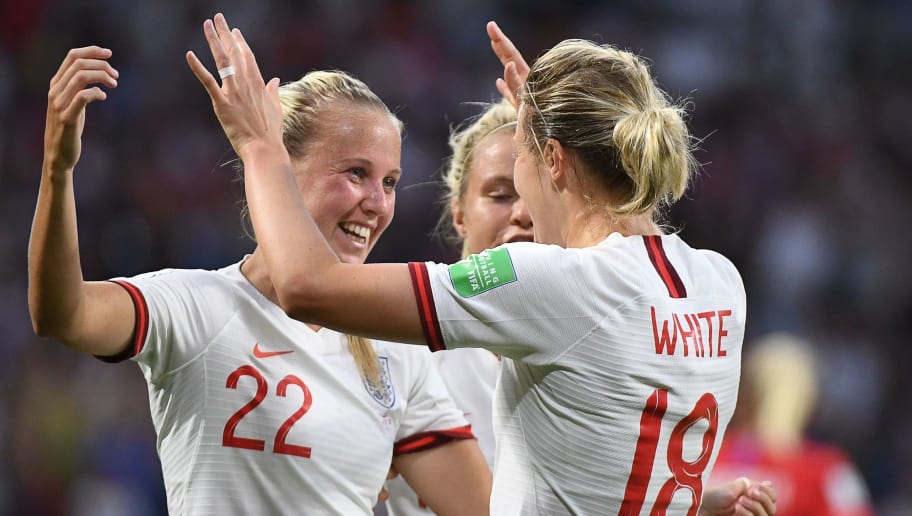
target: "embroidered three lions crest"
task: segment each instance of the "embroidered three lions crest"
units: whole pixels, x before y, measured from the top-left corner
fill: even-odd
[[[373,399],[386,408],[390,408],[396,403],[396,396],[389,369],[388,357],[382,356],[378,356],[378,365],[380,381],[380,385],[375,384],[374,382],[365,378],[363,381],[366,389]]]

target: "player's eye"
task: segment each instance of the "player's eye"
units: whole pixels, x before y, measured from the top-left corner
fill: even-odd
[[[498,202],[513,202],[516,197],[516,193],[508,190],[495,190],[488,193],[488,197]]]

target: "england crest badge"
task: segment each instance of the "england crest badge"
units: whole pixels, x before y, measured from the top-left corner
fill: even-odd
[[[389,369],[388,357],[382,356],[377,356],[380,381],[380,386],[365,378],[363,381],[366,389],[373,399],[386,408],[390,408],[396,403],[396,396]]]

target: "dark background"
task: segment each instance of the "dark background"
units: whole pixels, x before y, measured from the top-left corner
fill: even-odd
[[[912,191],[912,73],[912,3],[906,1],[812,0],[580,1],[508,0],[418,1],[240,1],[25,0],[0,2],[0,384],[0,514],[154,515],[166,512],[145,384],[135,364],[106,365],[32,334],[27,311],[27,241],[39,180],[48,82],[70,47],[96,44],[112,48],[121,83],[106,102],[89,106],[83,156],[75,174],[82,262],[88,280],[127,275],[165,267],[216,268],[236,261],[253,246],[243,235],[236,205],[240,192],[226,163],[233,157],[204,92],[183,61],[186,49],[208,58],[201,21],[220,10],[247,35],[265,75],[292,81],[310,69],[341,68],[365,80],[407,123],[397,215],[372,256],[372,261],[451,260],[457,252],[431,237],[439,210],[437,185],[449,126],[478,110],[468,102],[496,100],[494,81],[501,70],[484,33],[484,22],[495,18],[530,60],[563,38],[580,37],[615,44],[649,57],[661,85],[674,97],[691,99],[691,125],[701,144],[702,174],[668,218],[691,245],[715,249],[730,257],[743,273],[748,293],[750,339],[772,330],[791,330],[810,339],[824,362],[821,398],[810,432],[815,438],[843,446],[860,467],[880,514],[909,514],[912,509],[912,414],[908,398],[912,385],[912,282],[909,196]]]

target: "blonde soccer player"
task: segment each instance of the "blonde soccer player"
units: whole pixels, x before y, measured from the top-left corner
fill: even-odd
[[[532,222],[527,208],[516,191],[513,180],[513,139],[516,128],[516,109],[505,99],[487,106],[480,115],[453,132],[449,142],[451,154],[443,179],[446,195],[444,201],[445,210],[439,227],[443,231],[451,230],[453,242],[461,245],[463,258],[512,242],[529,242],[533,240]],[[499,356],[483,348],[461,348],[434,353],[433,358],[444,381],[455,401],[471,424],[488,465],[493,469],[495,442],[493,427],[492,402],[501,361]],[[765,516],[776,512],[777,492],[770,483],[732,477],[732,481],[709,489],[704,496],[701,512],[703,516],[747,514]],[[387,482],[388,497],[386,504],[390,516],[431,516],[433,512],[408,485],[400,475]],[[496,26],[491,26],[491,36],[501,54],[509,54],[509,59],[523,63],[522,57]]]
[[[278,294],[259,247],[235,263],[216,271],[170,269],[102,282],[84,280],[79,260],[73,178],[79,156],[86,104],[107,98],[101,87],[115,88],[119,75],[110,63],[111,51],[96,46],[71,50],[51,81],[42,176],[29,247],[29,307],[36,332],[106,361],[133,360],[145,377],[170,514],[196,515],[371,514],[391,462],[436,510],[449,514],[486,514],[491,476],[467,423],[453,403],[425,350],[352,336],[289,318],[278,304]],[[283,156],[293,156],[295,179],[289,186],[318,224],[321,242],[343,263],[362,263],[392,219],[400,167],[401,123],[362,82],[342,72],[312,72],[276,91]],[[211,41],[217,37],[210,23],[205,29]],[[230,81],[231,68],[221,69],[224,80]]]

